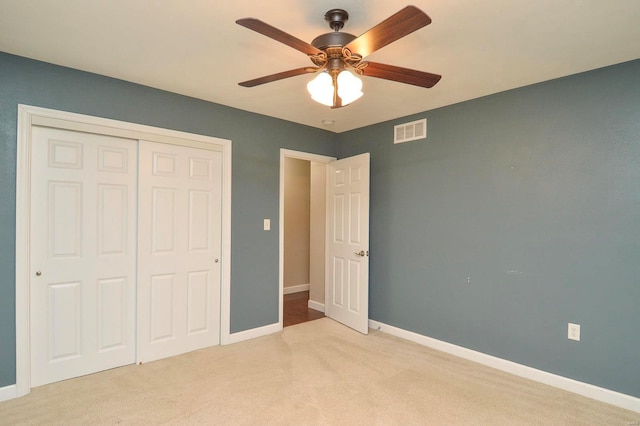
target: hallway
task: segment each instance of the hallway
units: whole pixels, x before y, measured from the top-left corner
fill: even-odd
[[[303,291],[305,292],[300,292],[284,295],[283,314],[283,326],[285,327],[318,319],[325,316],[323,312],[308,308],[309,291]]]

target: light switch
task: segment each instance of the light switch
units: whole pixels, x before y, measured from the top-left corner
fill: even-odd
[[[270,219],[264,219],[264,230],[266,231],[270,230]]]

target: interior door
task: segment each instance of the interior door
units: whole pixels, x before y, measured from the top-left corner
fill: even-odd
[[[220,343],[220,294],[221,272],[221,225],[222,185],[222,152],[139,141],[139,161],[138,334],[138,363],[167,357],[214,345]]]
[[[32,133],[32,174],[30,247],[32,274],[30,292],[31,386],[36,386],[133,363],[135,359],[135,341],[136,171],[136,141],[106,136],[39,127],[34,127]]]
[[[366,153],[360,155],[335,161],[328,164],[327,175],[327,224],[326,289],[325,314],[330,317],[364,334],[368,334],[369,234],[369,196],[370,154]]]

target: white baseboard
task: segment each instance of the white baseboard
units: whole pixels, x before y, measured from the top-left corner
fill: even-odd
[[[0,388],[0,402],[8,400],[17,398],[17,385],[13,384],[15,385],[11,385]]]
[[[278,323],[268,325],[243,331],[230,334],[229,337],[228,344],[236,343],[255,338],[264,336],[282,331],[282,325]]]
[[[369,327],[422,345],[494,368],[512,374],[568,391],[596,400],[640,413],[640,398],[581,382],[520,364],[459,346],[379,322],[369,319]]]
[[[325,311],[325,305],[324,303],[320,303],[309,299],[308,302],[308,308],[316,310],[324,313]]]
[[[302,284],[298,285],[285,287],[283,289],[283,294],[288,294],[306,291],[309,291],[310,287],[310,284]]]

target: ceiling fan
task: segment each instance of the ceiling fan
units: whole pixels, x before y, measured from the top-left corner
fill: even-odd
[[[257,78],[239,83],[242,87],[251,87],[287,78],[310,73],[318,73],[317,77],[306,85],[313,99],[332,108],[338,108],[349,104],[362,96],[362,82],[352,74],[374,77],[429,88],[433,86],[440,80],[441,75],[363,60],[367,56],[377,50],[431,23],[431,19],[422,11],[414,6],[408,6],[357,37],[345,32],[340,32],[349,17],[347,11],[340,9],[329,10],[325,15],[325,20],[334,31],[316,37],[310,44],[299,39],[255,18],[238,19],[236,23],[289,46],[307,55],[315,66],[307,66]]]

